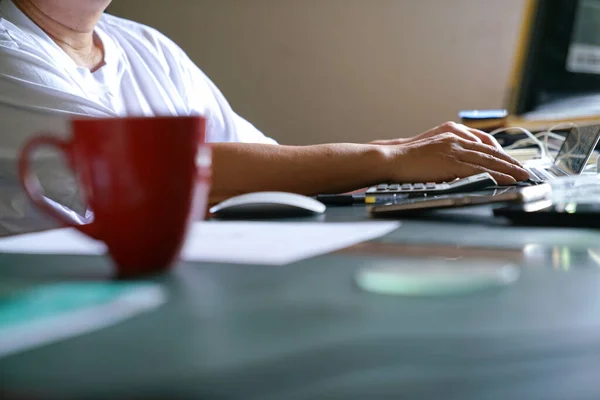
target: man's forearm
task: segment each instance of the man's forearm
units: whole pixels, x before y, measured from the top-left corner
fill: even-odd
[[[386,157],[377,145],[343,144],[304,146],[283,146],[259,144],[229,143],[214,143],[213,148],[213,182],[211,191],[210,202],[214,203],[238,194],[260,191],[283,191],[311,195],[322,193],[339,193],[370,185],[385,179],[384,161]]]

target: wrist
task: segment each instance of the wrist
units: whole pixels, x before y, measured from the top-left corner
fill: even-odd
[[[396,138],[398,139],[384,140],[377,140],[369,142],[368,144],[377,145],[387,146],[396,145],[402,145],[410,143],[410,142],[415,139],[411,138]]]
[[[392,179],[391,166],[392,162],[395,158],[395,155],[398,151],[397,146],[366,145],[361,162],[364,169],[368,171],[370,184],[374,184],[391,180]]]

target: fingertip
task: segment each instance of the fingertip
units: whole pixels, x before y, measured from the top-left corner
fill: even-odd
[[[513,174],[513,179],[517,179],[516,180],[521,182],[530,179],[530,176],[528,172],[526,171],[519,171],[519,173],[517,174]]]
[[[498,176],[497,180],[498,184],[503,185],[512,185],[517,183],[518,182],[516,178],[510,175],[502,173],[499,173]]]

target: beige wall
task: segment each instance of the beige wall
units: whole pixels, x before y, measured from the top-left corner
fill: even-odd
[[[294,144],[339,141],[366,141],[378,138],[412,135],[447,119],[455,119],[458,109],[502,106],[505,89],[525,0],[114,0],[109,12],[153,26],[177,42],[220,88],[236,110],[266,133],[283,143]]]

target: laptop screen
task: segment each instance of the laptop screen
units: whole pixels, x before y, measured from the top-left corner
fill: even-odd
[[[600,125],[590,125],[592,126],[575,127],[571,129],[564,142],[556,158],[555,166],[570,174],[578,174],[582,171],[598,141],[600,132]]]

